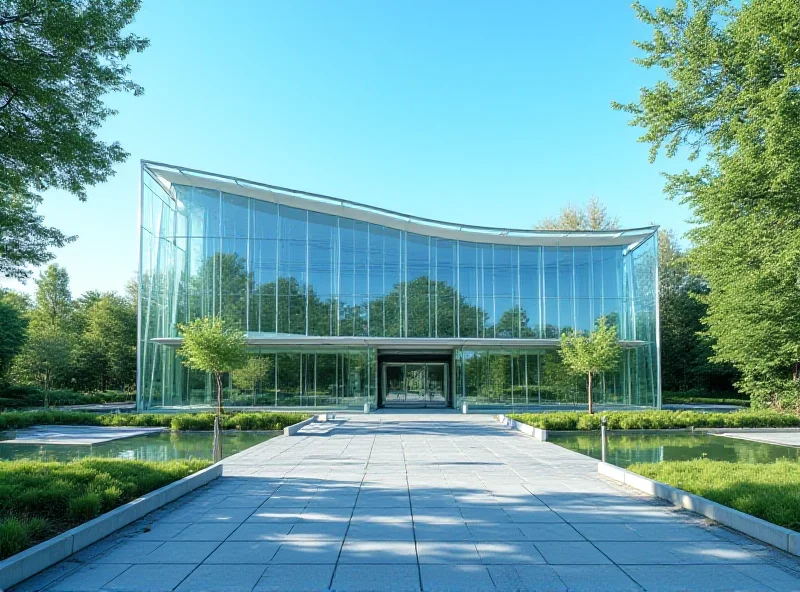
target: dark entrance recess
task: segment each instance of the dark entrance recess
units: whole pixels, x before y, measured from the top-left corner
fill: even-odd
[[[451,374],[452,356],[451,352],[433,353],[383,353],[378,352],[378,375],[379,401],[381,407],[402,408],[440,408],[452,406],[452,378]]]

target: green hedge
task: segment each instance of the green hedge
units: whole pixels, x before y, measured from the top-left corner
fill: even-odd
[[[66,463],[33,461],[2,461],[0,467],[0,559],[7,557],[147,493],[209,466],[211,462],[199,460],[179,460],[164,462],[90,458]]]
[[[701,496],[784,527],[800,532],[800,463],[783,460],[768,464],[729,462],[702,459],[689,461],[669,461],[652,464],[632,464],[628,470]]]
[[[135,393],[127,393],[119,391],[110,391],[86,393],[82,393],[71,390],[50,390],[48,394],[48,401],[50,406],[60,406],[131,402],[135,401]],[[45,397],[44,391],[34,387],[10,386],[0,390],[0,409],[43,408]]]
[[[177,430],[209,431],[213,429],[214,414],[208,413],[170,415],[166,414],[96,414],[81,412],[47,411],[13,411],[0,413],[0,430],[9,429],[19,429],[36,425],[80,425],[138,427],[165,427]],[[278,430],[308,418],[310,414],[298,413],[266,412],[251,412],[253,413],[226,414],[223,418],[223,429],[238,430]]]
[[[657,411],[622,411],[600,412],[590,415],[585,412],[563,412],[518,414],[508,415],[513,419],[538,428],[550,430],[599,430],[602,416],[608,417],[608,429],[626,430],[637,429],[673,429],[694,427],[699,428],[785,427],[800,427],[800,416],[792,414],[769,411],[756,411],[744,410],[731,413],[705,413],[694,411]]]
[[[746,407],[750,406],[749,396],[743,393],[723,391],[708,391],[701,389],[693,389],[686,391],[663,391],[662,396],[662,402],[665,404],[712,404],[735,405]]]

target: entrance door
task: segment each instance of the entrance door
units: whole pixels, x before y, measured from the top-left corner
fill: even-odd
[[[389,407],[445,407],[447,403],[449,376],[449,364],[438,363],[389,363],[383,364],[382,388],[383,396],[383,405]]]

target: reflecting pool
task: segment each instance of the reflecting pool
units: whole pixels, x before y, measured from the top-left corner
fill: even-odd
[[[0,443],[0,459],[5,460],[25,459],[30,460],[67,461],[91,456],[98,457],[161,461],[180,459],[212,459],[212,449],[213,437],[212,433],[189,432],[177,433],[164,432],[149,435],[133,437],[95,445],[16,444],[11,441]],[[267,432],[240,432],[223,434],[223,456],[227,457],[279,435],[279,431]]]
[[[630,434],[632,433],[610,432],[608,438],[607,462],[622,467],[635,463],[652,463],[675,460],[692,460],[702,458],[734,462],[759,463],[771,463],[780,459],[795,460],[800,459],[800,448],[768,444],[698,432],[686,432],[670,434],[656,433]],[[601,456],[600,432],[586,432],[588,433],[548,434],[548,441],[599,460]]]

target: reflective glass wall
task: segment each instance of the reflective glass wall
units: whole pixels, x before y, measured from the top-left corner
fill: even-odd
[[[587,382],[585,376],[576,376],[567,371],[556,348],[540,348],[523,350],[503,349],[471,350],[456,349],[456,401],[466,399],[472,407],[516,406],[521,407],[556,406],[572,408],[585,408],[587,404]],[[656,405],[654,385],[645,381],[640,383],[635,380],[636,365],[631,368],[631,360],[637,361],[638,349],[624,351],[618,366],[614,371],[604,373],[593,378],[593,401],[595,405],[620,406],[652,406]]]
[[[176,324],[214,314],[253,336],[272,335],[462,338],[558,338],[563,331],[589,331],[603,314],[617,325],[621,340],[641,340],[649,345],[626,351],[618,382],[607,391],[615,397],[645,405],[655,404],[657,387],[655,235],[631,251],[621,246],[574,247],[503,245],[431,237],[357,220],[310,211],[200,187],[175,185],[165,189],[144,169],[142,194],[140,345],[139,387],[140,407],[200,404],[198,380],[181,367],[172,349],[152,343],[152,338],[177,336]],[[311,405],[307,387],[282,386],[282,366],[294,368],[294,361],[275,350],[273,366],[273,404],[281,405],[281,393],[296,404]],[[332,392],[346,390],[351,398],[378,400],[369,387],[377,373],[374,351],[365,349],[340,354],[361,356],[370,379],[358,380],[358,398],[349,381],[337,383]],[[493,359],[494,353],[463,352],[464,360]],[[535,356],[540,369],[544,353],[525,354],[527,382],[530,386],[530,355]],[[476,393],[492,390],[475,382]],[[256,393],[256,402],[269,399],[266,393]],[[517,393],[519,382],[511,382],[510,392]],[[499,359],[514,355],[505,351]]]

